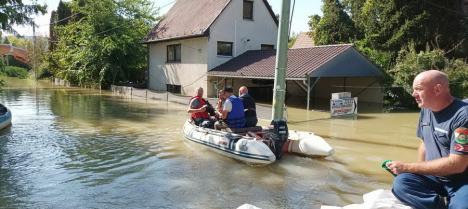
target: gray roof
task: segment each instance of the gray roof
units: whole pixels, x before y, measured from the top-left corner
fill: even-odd
[[[209,35],[209,30],[212,24],[229,4],[233,0],[177,0],[176,2],[159,23],[152,29],[143,42],[146,43],[166,41],[171,40],[207,36]],[[278,24],[276,17],[267,1],[268,0],[263,0],[273,19]]]
[[[292,49],[288,50],[288,68],[286,74],[286,80],[301,80],[306,78],[306,74],[312,77],[382,77],[381,71],[365,57],[358,52],[351,44],[342,44],[338,45],[331,45],[319,46],[308,48]],[[207,72],[209,76],[250,78],[267,79],[274,79],[276,56],[276,51],[272,50],[251,50]]]

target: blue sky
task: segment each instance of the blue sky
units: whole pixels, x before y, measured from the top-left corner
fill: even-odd
[[[307,23],[310,15],[317,14],[321,14],[321,10],[322,0],[295,0],[296,4],[293,16],[291,30],[296,33],[304,31],[308,31],[308,27]],[[48,12],[47,14],[35,17],[36,24],[40,26],[36,30],[36,35],[44,36],[48,36],[49,26],[50,12],[57,8],[59,0],[36,0],[40,4],[46,4],[48,7]],[[160,12],[163,14],[167,12],[173,4],[175,0],[153,0],[156,6],[162,7]],[[32,27],[16,26],[15,28],[21,35],[28,36],[32,36]],[[282,0],[268,0],[273,9],[276,14],[280,14]],[[30,0],[25,0],[24,3],[30,3]],[[291,0],[291,4],[294,1],[294,0]]]

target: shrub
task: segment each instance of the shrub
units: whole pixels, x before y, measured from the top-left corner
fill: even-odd
[[[29,74],[27,69],[19,67],[11,66],[5,66],[4,68],[0,70],[0,73],[6,76],[11,77],[17,77],[23,79],[28,78]]]

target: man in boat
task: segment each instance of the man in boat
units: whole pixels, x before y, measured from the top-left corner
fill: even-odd
[[[387,164],[393,173],[397,174],[393,184],[393,193],[402,202],[416,209],[432,209],[439,208],[468,209],[468,104],[453,97],[450,92],[447,74],[434,70],[430,70],[418,74],[413,82],[413,96],[421,110],[417,132],[417,136],[422,140],[418,150],[418,162],[409,163],[394,161]]]
[[[248,88],[245,86],[243,86],[239,88],[239,98],[242,102],[244,106],[245,122],[246,120],[245,127],[255,127],[258,121],[256,111],[256,107],[254,99],[248,94]]]
[[[211,119],[209,112],[210,112],[210,108],[213,109],[210,104],[206,100],[202,98],[203,94],[203,89],[204,88],[200,87],[196,89],[196,94],[195,96],[191,98],[187,112],[191,114],[192,119],[196,125],[208,128],[213,128],[214,122],[215,121]]]
[[[245,126],[245,122],[244,107],[241,100],[233,94],[233,89],[229,87],[225,87],[227,88],[224,88],[224,97],[225,99],[221,114],[220,115],[220,119],[223,121],[218,121],[215,125],[216,130],[217,129],[222,129],[227,127],[230,128],[242,128]]]

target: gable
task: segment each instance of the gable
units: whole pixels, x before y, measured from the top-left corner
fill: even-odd
[[[372,63],[364,56],[360,53],[353,47],[350,48],[336,56],[336,57],[318,68],[310,73],[310,77],[383,77],[383,76],[378,67]]]
[[[211,25],[221,13],[224,9],[232,0],[177,0],[176,2],[163,18],[150,32],[143,42],[147,43],[193,37],[208,36],[208,30]]]

